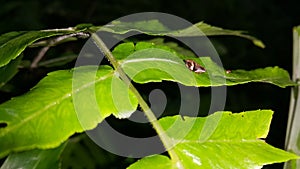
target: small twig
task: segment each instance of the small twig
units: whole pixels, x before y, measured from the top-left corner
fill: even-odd
[[[67,39],[72,37],[85,38],[89,37],[90,35],[90,34],[82,32],[76,32],[78,33],[74,33],[57,37],[53,39],[48,40],[41,44],[45,44],[45,47],[44,47],[40,50],[38,54],[34,59],[31,65],[30,66],[31,69],[39,67],[38,66],[38,64],[45,55],[46,53],[50,48],[50,47],[54,46]],[[34,43],[33,46],[35,46]],[[40,43],[36,43],[38,44]],[[37,46],[39,45],[35,45]]]
[[[34,59],[30,66],[31,69],[39,67],[38,66],[38,64],[39,62],[50,48],[50,46],[46,46],[44,47],[40,50],[38,54]]]

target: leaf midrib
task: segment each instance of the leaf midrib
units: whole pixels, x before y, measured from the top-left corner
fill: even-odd
[[[176,64],[181,65],[180,63],[170,59],[158,58],[136,58],[134,59],[129,59],[121,62],[122,67],[123,66],[127,64],[128,63],[142,62],[145,61],[151,62],[152,61],[159,61],[163,62],[172,63]]]

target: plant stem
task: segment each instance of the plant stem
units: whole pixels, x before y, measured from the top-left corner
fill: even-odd
[[[46,53],[50,48],[50,46],[46,46],[44,47],[40,50],[38,54],[34,59],[30,66],[31,69],[39,67],[38,66],[38,64],[43,57],[44,57]]]
[[[157,120],[157,119],[151,109],[147,104],[138,91],[132,84],[130,79],[127,76],[120,66],[120,65],[115,58],[111,52],[107,47],[100,37],[95,33],[91,35],[91,37],[103,53],[111,63],[116,71],[118,72],[120,77],[133,93],[136,97],[141,107],[149,121],[158,134],[163,144],[167,150],[172,160],[174,160],[176,163],[179,162],[179,158],[176,153],[171,147],[172,147],[172,142],[171,140],[165,132]]]
[[[285,150],[293,152],[299,155],[300,151],[300,147],[299,143],[300,135],[299,136],[300,130],[300,126],[298,121],[296,120],[300,118],[300,99],[299,101],[300,95],[299,91],[300,89],[299,83],[300,75],[300,68],[299,70],[300,64],[300,26],[293,28],[293,78],[292,76],[293,81],[297,82],[298,86],[293,87],[291,92],[290,107],[288,120],[286,137],[285,144]],[[292,160],[290,161],[285,163],[284,169],[299,168],[300,164],[300,160]],[[293,167],[292,162],[295,166]]]

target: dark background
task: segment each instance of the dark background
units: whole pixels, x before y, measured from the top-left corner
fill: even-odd
[[[23,30],[34,30],[56,28],[63,28],[76,25],[80,23],[92,23],[95,25],[102,25],[120,17],[130,14],[140,12],[163,12],[176,15],[185,19],[193,23],[204,21],[209,24],[225,28],[232,29],[247,30],[250,34],[255,36],[262,40],[266,44],[266,48],[262,49],[254,46],[250,41],[235,37],[226,37],[212,38],[213,41],[219,44],[217,49],[220,49],[220,56],[226,68],[235,69],[251,69],[270,66],[279,66],[287,70],[291,73],[292,67],[292,27],[300,24],[299,15],[299,9],[300,1],[258,0],[225,0],[221,1],[213,0],[208,1],[204,0],[142,0],[120,1],[115,0],[85,1],[76,0],[70,1],[61,1],[57,0],[47,1],[26,0],[28,1],[14,0],[1,0],[0,11],[0,33]],[[284,145],[285,133],[286,127],[289,102],[290,88],[283,89],[269,84],[251,83],[232,87],[228,87],[228,97],[226,109],[235,112],[257,109],[271,109],[275,111],[270,133],[266,142],[283,149]],[[42,75],[31,72],[30,85],[20,89],[20,93],[31,87],[40,79]],[[280,167],[282,165],[275,165],[271,168]]]

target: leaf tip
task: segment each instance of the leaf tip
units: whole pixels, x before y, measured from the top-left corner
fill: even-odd
[[[265,44],[260,40],[255,39],[254,41],[253,39],[253,44],[261,48],[265,48]]]

